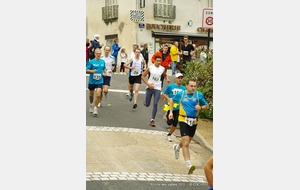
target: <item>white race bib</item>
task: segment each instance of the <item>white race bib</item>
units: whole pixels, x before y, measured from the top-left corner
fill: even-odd
[[[190,126],[192,126],[196,124],[196,118],[191,118],[185,117],[185,123],[189,125]]]
[[[93,79],[96,80],[100,80],[101,78],[101,74],[94,73],[96,74],[93,75]]]

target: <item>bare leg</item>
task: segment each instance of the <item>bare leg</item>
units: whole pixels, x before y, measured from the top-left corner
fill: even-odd
[[[90,105],[91,104],[93,104],[94,96],[94,90],[92,91],[90,91],[89,96]]]
[[[102,89],[100,88],[96,88],[96,97],[95,106],[99,107],[98,106],[99,104],[101,99]]]
[[[134,104],[136,104],[138,99],[138,95],[140,86],[140,84],[136,83],[135,86],[134,100]]]

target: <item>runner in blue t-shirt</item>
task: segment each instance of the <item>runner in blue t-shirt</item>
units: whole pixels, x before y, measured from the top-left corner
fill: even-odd
[[[95,53],[95,58],[91,60],[90,60],[86,67],[86,73],[91,75],[89,77],[88,87],[89,91],[90,91],[89,96],[90,103],[89,112],[93,113],[95,116],[98,115],[98,106],[96,106],[100,103],[101,99],[100,94],[101,96],[103,81],[104,83],[103,76],[107,75],[106,74],[105,71],[106,69],[104,60],[100,59],[101,53],[101,52],[100,48],[96,48]],[[96,88],[96,97],[95,104],[93,104],[94,98],[94,91]]]
[[[190,141],[192,140],[196,130],[198,120],[197,113],[201,110],[208,109],[208,105],[202,93],[195,90],[196,88],[196,81],[192,80],[188,80],[186,86],[186,90],[178,93],[170,100],[170,108],[169,119],[173,119],[173,106],[175,101],[180,103],[178,122],[179,121],[180,130],[181,136],[181,140],[179,144],[174,144],[173,147],[175,154],[175,158],[178,159],[179,155],[180,148],[182,148],[183,156],[186,162],[188,170],[188,174],[192,174],[195,169],[195,166],[191,164],[190,160],[189,145]]]
[[[175,76],[175,83],[170,84],[163,90],[163,94],[162,94],[167,101],[168,103],[169,101],[169,99],[172,98],[178,93],[187,89],[182,85],[181,85],[183,77],[184,76],[180,73],[177,73]],[[168,140],[166,141],[172,142],[171,136],[176,129],[177,123],[178,125],[179,107],[179,102],[174,102],[173,113],[173,118],[175,119],[168,119],[169,113],[170,113],[169,106],[170,105],[165,105],[165,109],[163,110],[167,111],[166,115],[166,119],[167,123],[169,126],[172,125],[166,138]]]

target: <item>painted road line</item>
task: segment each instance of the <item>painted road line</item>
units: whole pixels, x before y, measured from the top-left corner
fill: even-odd
[[[194,175],[180,174],[160,173],[144,173],[116,172],[87,172],[86,175],[86,181],[98,181],[119,180],[123,180],[144,181],[155,181],[176,182],[182,182],[199,183],[203,183],[207,184],[206,178],[202,175]]]
[[[164,136],[168,134],[168,132],[153,130],[138,129],[132,128],[115,127],[103,126],[86,126],[86,130],[89,131],[97,131],[112,132],[110,131],[119,132],[126,132],[139,133],[143,134],[158,135],[162,135]]]
[[[129,91],[130,90],[126,90],[112,89],[107,90],[110,92],[115,92],[128,93]],[[139,94],[144,94],[147,92],[143,91],[139,91]],[[90,89],[86,88],[87,91]]]

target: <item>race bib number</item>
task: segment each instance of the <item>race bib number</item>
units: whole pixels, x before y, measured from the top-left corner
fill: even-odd
[[[160,77],[153,76],[152,79],[152,80],[156,82],[160,81]]]
[[[100,80],[101,78],[101,74],[94,74],[93,77],[94,80]]]
[[[188,51],[183,51],[183,55],[189,56],[187,55],[189,55]]]
[[[196,118],[191,118],[185,117],[185,123],[189,125],[190,126],[192,126],[196,124]]]

